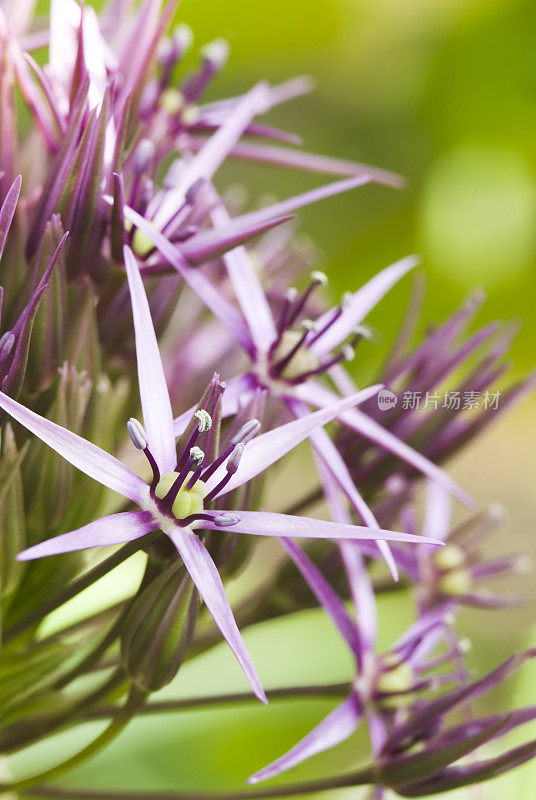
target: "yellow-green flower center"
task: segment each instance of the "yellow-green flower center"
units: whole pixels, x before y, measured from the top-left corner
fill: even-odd
[[[379,692],[387,694],[394,694],[408,691],[413,684],[414,680],[412,667],[406,662],[402,662],[397,666],[391,669],[384,671],[378,678],[376,687]]]
[[[172,505],[172,512],[176,519],[184,519],[193,514],[197,514],[202,512],[204,508],[204,498],[207,493],[207,489],[206,484],[199,479],[190,490],[186,487],[193,473],[189,473],[182,485]],[[167,496],[179,474],[179,472],[169,472],[163,473],[156,487],[155,492],[157,498],[163,499]]]
[[[454,544],[447,544],[446,546],[438,549],[434,555],[434,562],[437,568],[443,571],[460,568],[465,564],[465,555],[462,549],[458,546]]]
[[[438,587],[441,594],[451,597],[460,597],[468,594],[472,588],[472,578],[470,572],[466,569],[461,568],[451,570],[443,575],[438,582]]]
[[[306,346],[299,349],[285,366],[281,372],[281,377],[291,380],[298,377],[303,374],[317,369],[320,363],[318,357]],[[304,332],[293,330],[287,330],[281,335],[281,340],[274,353],[272,359],[274,363],[283,359],[288,355],[302,337]]]

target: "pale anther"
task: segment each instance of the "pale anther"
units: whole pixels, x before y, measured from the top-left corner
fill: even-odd
[[[241,520],[238,516],[234,514],[220,514],[214,518],[214,524],[219,527],[229,527],[237,524]]]
[[[261,425],[260,421],[256,419],[253,419],[244,424],[230,441],[233,446],[238,443],[247,444],[250,440],[256,436],[260,429]]]
[[[140,450],[144,450],[147,446],[147,441],[145,432],[140,422],[134,418],[130,418],[127,423],[127,429],[132,442],[135,447]]]
[[[236,472],[244,450],[244,445],[241,441],[240,443],[236,444],[228,460],[226,465],[226,469],[228,473],[232,474]]]
[[[190,457],[194,463],[195,466],[200,466],[204,459],[204,453],[202,449],[196,446],[195,446],[190,449]]]
[[[210,415],[207,411],[203,409],[199,409],[194,413],[194,417],[198,420],[198,429],[201,434],[210,430],[212,426],[212,419]]]
[[[318,284],[324,286],[328,283],[328,277],[324,272],[316,270],[312,272],[310,276],[313,281]]]

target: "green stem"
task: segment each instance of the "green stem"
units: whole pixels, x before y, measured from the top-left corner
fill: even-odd
[[[4,631],[3,642],[6,643],[42,621],[46,616],[73,598],[134,554],[145,547],[159,532],[154,533],[123,545],[120,549],[72,582],[54,597],[31,612],[17,622],[10,626]]]
[[[49,798],[53,800],[267,800],[271,798],[289,797],[347,787],[370,785],[377,781],[377,775],[374,765],[350,774],[333,778],[286,786],[275,787],[271,789],[240,791],[212,792],[144,792],[117,791],[92,791],[41,786],[36,786],[26,796]]]
[[[171,712],[190,709],[217,706],[232,703],[257,703],[256,698],[249,692],[163,701],[157,701],[146,703],[140,711],[142,715]],[[274,700],[288,698],[317,697],[338,697],[347,695],[351,687],[351,683],[339,683],[327,685],[295,686],[268,690],[266,694],[269,700]],[[96,707],[86,715],[85,719],[97,719],[108,718],[116,713],[117,707],[113,705]]]
[[[92,756],[117,737],[119,733],[123,730],[145,701],[147,695],[139,689],[132,687],[126,704],[119,711],[117,715],[101,734],[80,751],[64,761],[36,775],[16,781],[7,785],[0,785],[0,792],[14,791],[35,785],[38,781],[53,779],[81,763]]]
[[[4,728],[0,736],[0,751],[6,754],[19,750],[55,732],[60,728],[78,720],[94,705],[108,698],[126,679],[122,667],[113,673],[103,684],[89,694],[75,701],[67,708],[58,713],[41,717],[28,718]]]
[[[97,664],[101,658],[117,638],[120,632],[124,616],[124,613],[120,613],[105,635],[93,650],[84,658],[68,673],[64,675],[54,684],[53,688],[58,689],[62,688],[79,676],[91,670]]]

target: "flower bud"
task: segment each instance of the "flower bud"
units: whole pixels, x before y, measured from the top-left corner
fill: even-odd
[[[180,563],[174,562],[146,587],[139,592],[126,618],[121,635],[121,655],[123,666],[132,679],[143,689],[152,692],[160,689],[174,678],[185,656],[193,634],[198,608],[197,592],[189,576]]]

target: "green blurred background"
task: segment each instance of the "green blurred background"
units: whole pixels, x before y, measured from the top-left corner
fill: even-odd
[[[536,228],[536,50],[534,43],[536,4],[529,0],[323,0],[182,0],[177,19],[193,26],[196,46],[223,35],[231,45],[230,63],[209,92],[211,98],[244,91],[260,78],[278,82],[300,73],[314,77],[316,91],[272,113],[269,120],[302,135],[306,149],[369,163],[399,172],[409,179],[406,191],[369,186],[299,213],[301,230],[312,235],[322,254],[320,264],[329,274],[334,297],[359,285],[383,266],[411,252],[422,252],[427,288],[423,325],[446,317],[475,285],[483,288],[489,297],[478,320],[517,318],[524,324],[513,348],[513,371],[521,375],[534,365]],[[253,706],[232,711],[204,711],[138,721],[105,753],[64,779],[67,785],[144,789],[235,789],[247,775],[288,748],[327,712],[330,702],[274,703],[268,710]],[[498,500],[509,509],[509,520],[493,542],[494,551],[524,549],[536,555],[534,484],[536,474],[534,401],[529,401],[502,420],[452,464],[452,471],[482,505]],[[346,679],[352,672],[346,654],[321,612],[307,612],[294,618],[257,627],[245,635],[265,686]],[[489,669],[514,649],[535,643],[533,573],[518,582],[531,600],[524,609],[498,613],[464,612],[460,624],[476,643],[471,658],[478,670]],[[176,697],[246,688],[228,650],[223,646],[189,664],[164,694]],[[267,192],[281,197],[320,183],[323,178],[233,164],[219,175],[219,186],[245,181],[253,204]],[[381,335],[379,342],[360,354],[357,371],[364,376],[378,363],[401,319],[409,292],[409,283],[393,292],[371,319]],[[330,753],[321,755],[284,779],[302,780],[350,768],[366,741],[362,733]],[[455,796],[475,798],[534,798],[536,767],[529,765],[491,784]],[[382,642],[387,647],[410,615],[409,599],[397,596],[381,600]],[[536,702],[536,669],[528,667],[518,682],[512,680],[495,702],[525,704]],[[32,765],[75,748],[95,731],[90,726],[73,736],[72,731],[35,751]],[[335,800],[362,797],[359,789],[329,793]],[[109,587],[124,583],[115,574]]]

